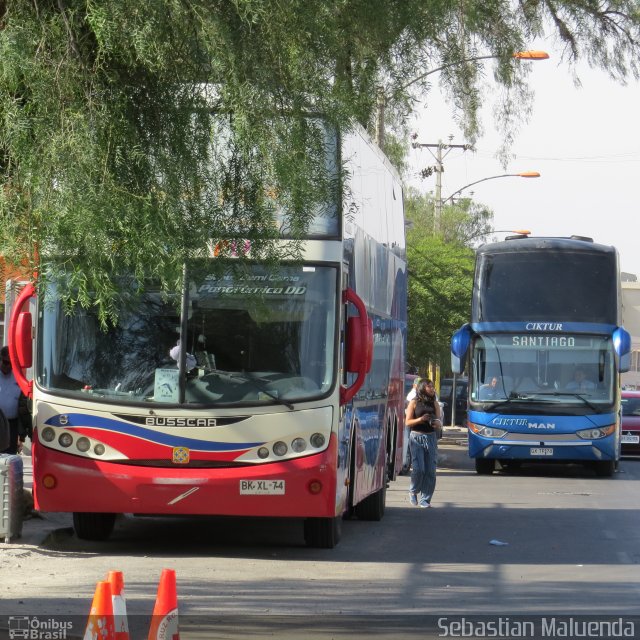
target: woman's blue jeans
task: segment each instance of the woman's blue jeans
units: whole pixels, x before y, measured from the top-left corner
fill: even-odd
[[[411,462],[412,466],[411,471],[410,492],[418,497],[419,500],[424,500],[429,503],[435,490],[436,482],[437,448],[437,433],[420,433],[413,430],[410,435],[409,446],[411,454]]]

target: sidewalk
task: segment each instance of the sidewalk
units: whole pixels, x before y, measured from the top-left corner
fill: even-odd
[[[472,470],[473,464],[468,455],[468,435],[466,427],[454,426],[445,426],[443,429],[443,436],[438,443],[438,469]]]
[[[72,515],[68,513],[41,513],[29,508],[28,504],[25,504],[25,511],[23,512],[22,533],[20,537],[12,538],[11,542],[0,545],[2,549],[37,546],[43,543],[54,531],[72,528]],[[31,494],[33,483],[33,476],[32,461],[30,453],[30,443],[27,439],[21,455],[23,462],[23,488],[26,494]],[[25,502],[31,497],[26,495]]]
[[[443,426],[443,436],[438,444],[457,444],[466,446],[468,438],[468,431],[466,427],[458,426]]]

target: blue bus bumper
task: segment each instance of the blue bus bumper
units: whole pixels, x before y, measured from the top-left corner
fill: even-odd
[[[469,457],[474,458],[483,458],[501,460],[581,461],[618,460],[618,454],[614,436],[609,436],[597,441],[593,441],[571,438],[562,441],[556,440],[551,441],[539,440],[513,441],[507,436],[503,439],[486,438],[470,433],[469,438]]]
[[[579,461],[614,461],[619,459],[620,437],[618,427],[610,436],[594,439],[583,439],[576,435],[576,431],[608,426],[616,423],[616,414],[602,414],[585,416],[511,416],[471,412],[469,421],[476,425],[507,431],[502,437],[489,437],[475,433],[469,426],[469,457],[502,460]]]

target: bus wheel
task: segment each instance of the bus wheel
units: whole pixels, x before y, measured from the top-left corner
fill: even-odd
[[[476,473],[482,475],[491,475],[495,468],[495,462],[493,459],[479,458],[475,458],[475,465]]]
[[[80,539],[96,541],[106,540],[111,534],[115,525],[116,514],[112,513],[92,513],[78,512],[73,514],[73,523],[76,534]]]
[[[394,480],[395,462],[396,457],[395,452],[396,432],[396,428],[389,427],[389,430],[392,430],[393,440],[389,435],[387,439],[386,452],[386,462],[387,482]]]
[[[615,462],[611,460],[612,461],[599,461],[595,462],[595,471],[597,476],[602,477],[611,477],[614,475],[615,467]]]
[[[380,521],[384,515],[386,500],[386,482],[384,482],[383,487],[374,493],[368,496],[358,504],[355,507],[355,514],[358,519],[368,521]]]
[[[307,518],[304,522],[304,536],[305,542],[308,547],[330,549],[335,547],[340,540],[342,531],[342,517],[336,517],[334,518]]]

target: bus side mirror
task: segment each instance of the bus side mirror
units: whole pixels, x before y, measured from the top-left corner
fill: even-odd
[[[471,336],[471,329],[469,324],[465,324],[457,331],[453,335],[451,341],[451,369],[454,374],[461,374],[464,370],[464,363],[466,359],[468,349],[470,344]]]
[[[348,318],[345,331],[345,356],[344,367],[350,373],[357,373],[357,379],[348,387],[340,386],[340,401],[342,405],[350,401],[362,386],[366,375],[371,369],[373,354],[373,327],[372,322],[367,313],[364,303],[352,289],[346,289],[343,293],[343,302],[354,304],[359,315]]]
[[[30,368],[33,363],[33,343],[32,320],[32,314],[27,311],[19,313],[16,323],[15,343],[17,359],[20,367],[24,369]]]
[[[32,316],[30,312],[21,310],[36,293],[34,285],[30,283],[23,287],[16,300],[10,317],[8,337],[9,354],[13,365],[13,374],[25,397],[32,398],[33,381],[26,378],[24,370],[32,366],[33,350]]]
[[[362,360],[366,357],[365,348],[365,342],[366,338],[362,323],[359,317],[353,316],[347,319],[347,324],[345,342],[345,368],[350,373],[357,373],[360,369]]]
[[[630,334],[623,327],[618,327],[613,332],[612,336],[614,348],[618,361],[618,369],[619,373],[623,373],[629,371],[631,363],[631,349],[632,343]]]

